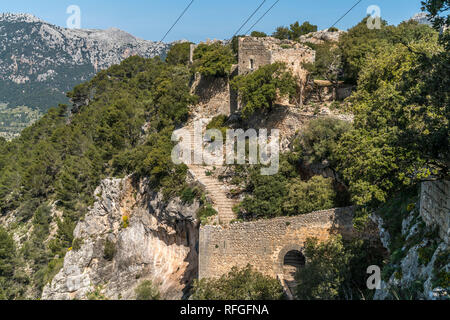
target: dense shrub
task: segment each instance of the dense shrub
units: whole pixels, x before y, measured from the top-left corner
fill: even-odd
[[[283,201],[283,207],[285,215],[295,215],[309,213],[315,211],[329,209],[333,208],[335,205],[336,193],[334,189],[332,178],[324,178],[321,176],[315,176],[308,181],[302,181],[299,179],[295,179],[289,183],[288,190],[289,190],[285,201]]]
[[[324,242],[319,242],[317,239],[311,238],[306,241],[304,252],[307,262],[305,266],[299,269],[296,276],[297,284],[297,294],[298,298],[304,300],[367,299],[371,297],[373,293],[368,290],[366,284],[367,267],[371,265],[380,265],[383,257],[380,251],[368,242],[363,240],[343,241],[341,236],[335,236]]]
[[[189,63],[190,53],[190,47],[191,43],[189,42],[185,42],[181,43],[177,43],[171,46],[171,47],[167,54],[166,61],[168,64],[173,65],[186,65]]]
[[[152,282],[148,280],[141,282],[141,284],[135,289],[136,299],[137,300],[159,300],[160,298],[160,294],[158,289],[154,287]]]
[[[195,49],[194,54],[194,70],[198,72],[204,76],[217,77],[224,77],[230,74],[232,64],[236,61],[233,53],[230,47],[226,45],[222,45],[221,43],[214,43],[209,45],[207,44],[201,44]]]
[[[192,299],[195,300],[278,300],[283,298],[283,291],[277,279],[270,278],[256,271],[250,265],[245,268],[239,269],[235,267],[227,274],[218,279],[208,279],[196,280],[193,290]]]
[[[295,96],[296,92],[296,83],[295,79],[284,63],[275,63],[273,64],[264,66],[253,72],[247,75],[241,75],[234,78],[231,83],[233,88],[239,91],[239,95],[242,105],[242,114],[244,118],[247,118],[257,111],[260,112],[266,112],[271,111],[277,98],[280,97],[286,97],[291,98]]]

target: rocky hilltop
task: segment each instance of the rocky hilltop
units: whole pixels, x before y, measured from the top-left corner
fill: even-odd
[[[146,58],[165,55],[170,45],[162,43],[143,40],[116,28],[104,30],[70,29],[59,27],[48,23],[28,14],[7,14],[0,14],[0,103],[7,104],[10,110],[18,106],[26,106],[44,113],[49,107],[68,102],[65,93],[70,90],[76,85],[91,78],[99,71],[107,68],[133,55],[139,55]],[[13,128],[18,126],[7,121],[3,121],[5,117],[0,117],[0,131],[19,131]]]

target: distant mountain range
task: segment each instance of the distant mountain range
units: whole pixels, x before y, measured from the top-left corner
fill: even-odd
[[[432,23],[430,19],[427,14],[428,13],[422,12],[414,15],[410,20],[412,20],[418,22],[419,24],[423,24],[427,25],[432,26]]]
[[[61,103],[67,103],[66,92],[70,91],[74,86],[91,78],[99,71],[107,68],[133,55],[139,55],[146,58],[158,56],[165,56],[171,44],[142,40],[116,28],[104,30],[76,29],[67,29],[47,23],[29,14],[7,14],[0,14],[0,135],[10,138],[17,135],[20,130],[36,119],[36,112],[43,114],[51,107]],[[20,108],[17,112],[19,106],[28,106],[24,109]],[[23,110],[29,110],[24,115]]]

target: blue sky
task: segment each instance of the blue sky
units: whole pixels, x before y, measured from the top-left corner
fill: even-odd
[[[125,1],[113,0],[1,0],[0,12],[31,13],[44,20],[57,25],[65,27],[67,18],[66,9],[70,5],[78,5],[81,10],[81,27],[104,29],[111,27],[117,27],[143,39],[159,41],[189,2],[191,0],[129,0]],[[169,35],[165,41],[184,39],[196,42],[208,39],[223,39],[230,38],[251,13],[255,10],[262,0],[195,0],[190,9]],[[354,4],[356,0],[280,0],[274,9],[254,28],[271,34],[277,26],[289,24],[296,21],[309,21],[323,29],[329,27]],[[346,29],[356,24],[366,15],[367,8],[371,5],[378,5],[381,10],[381,17],[391,24],[397,24],[420,11],[420,0],[364,0],[336,26],[341,29]],[[249,23],[249,28],[276,0],[268,0],[261,9]]]

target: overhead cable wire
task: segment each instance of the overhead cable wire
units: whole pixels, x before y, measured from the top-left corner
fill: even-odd
[[[244,33],[247,35],[263,18],[275,7],[275,5],[281,0],[277,0],[261,17],[247,30],[248,31]]]
[[[363,1],[364,0],[359,0],[341,17],[329,28],[331,28],[336,27],[334,26],[338,23],[354,9],[357,5]]]
[[[267,0],[264,0],[256,9],[249,17],[241,26],[234,34],[233,37],[237,35],[242,29],[250,20],[259,10],[264,4]]]
[[[176,25],[188,10],[194,2],[194,0],[192,0],[190,3],[184,10],[171,27],[166,33],[163,38],[162,38],[160,42],[163,42],[164,40],[170,32]]]

